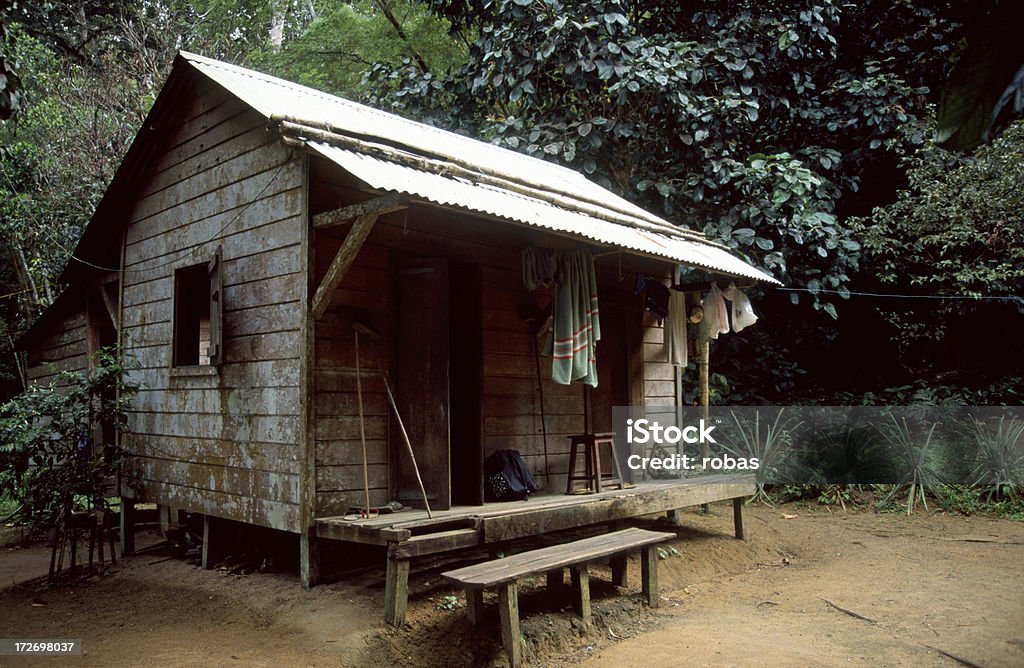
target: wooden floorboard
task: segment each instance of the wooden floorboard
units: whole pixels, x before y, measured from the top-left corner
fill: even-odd
[[[490,543],[650,514],[752,495],[755,490],[755,476],[743,474],[706,476],[685,480],[645,482],[623,490],[611,490],[590,494],[541,496],[518,502],[488,503],[482,506],[459,506],[433,513],[430,519],[424,510],[408,510],[367,519],[349,521],[339,517],[317,518],[317,535],[322,538],[377,545],[386,545],[408,541],[415,534],[417,538],[454,530],[454,525],[474,529],[480,534],[477,543]],[[459,532],[459,544],[465,545],[471,542],[466,532]],[[431,541],[421,540],[415,552],[422,554]],[[440,547],[446,543],[444,539],[433,543]]]

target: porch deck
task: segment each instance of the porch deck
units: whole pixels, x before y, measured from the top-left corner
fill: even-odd
[[[626,489],[574,495],[557,494],[537,496],[525,501],[490,503],[479,506],[459,506],[446,510],[434,510],[430,519],[424,510],[411,509],[370,519],[347,520],[342,517],[321,517],[316,520],[317,538],[384,546],[388,548],[386,606],[385,617],[389,623],[399,625],[404,621],[409,560],[416,557],[481,546],[557,531],[614,522],[640,516],[671,512],[683,508],[726,500],[741,500],[755,493],[756,482],[754,474],[705,475],[687,479],[640,482]],[[736,535],[742,539],[742,521],[739,501],[735,505]]]

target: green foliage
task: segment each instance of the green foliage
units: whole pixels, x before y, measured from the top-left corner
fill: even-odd
[[[121,364],[112,350],[104,350],[96,358],[96,365],[85,372],[62,372],[48,386],[35,386],[0,406],[0,496],[16,500],[22,507],[21,514],[34,527],[61,526],[78,503],[84,500],[96,507],[104,507],[109,481],[116,473],[118,462],[118,435],[126,432],[125,413],[137,388],[126,378],[130,365]]]
[[[6,120],[17,111],[20,105],[19,99],[21,94],[21,82],[16,70],[16,64],[13,59],[7,56],[7,40],[5,23],[0,22],[0,121]]]
[[[722,445],[723,449],[734,456],[748,459],[757,458],[759,462],[757,489],[751,501],[761,500],[771,505],[772,501],[766,489],[766,480],[775,480],[784,479],[790,472],[787,466],[787,458],[792,454],[793,442],[793,434],[802,424],[794,418],[786,415],[785,409],[778,409],[773,418],[767,413],[762,421],[761,412],[755,412],[755,417],[751,424],[746,424],[733,412],[732,417],[737,429],[725,431],[726,437]]]
[[[380,0],[355,0],[350,3],[335,3],[324,5],[308,25],[277,49],[266,46],[255,47],[245,58],[253,66],[286,79],[345,97],[356,98],[361,95],[364,73],[376,63],[386,63],[396,67],[421,57],[435,76],[443,76],[466,59],[466,47],[449,37],[447,23],[431,14],[421,2],[393,0],[385,4],[399,23],[403,37],[397,33],[397,29],[380,10]]]
[[[437,610],[448,611],[456,610],[465,606],[465,605],[458,595],[445,595],[436,600],[435,607]]]
[[[905,417],[899,419],[890,414],[891,423],[882,429],[882,434],[886,439],[899,469],[898,480],[889,495],[882,501],[881,505],[886,505],[902,492],[907,494],[905,506],[907,514],[911,514],[917,503],[921,503],[927,511],[927,493],[936,491],[944,482],[939,473],[940,467],[936,462],[933,447],[933,438],[938,422],[927,426],[927,433],[921,433],[922,424],[911,425]]]
[[[928,294],[963,294],[979,296],[1017,296],[1024,290],[1024,225],[1020,224],[1024,203],[1024,123],[1017,123],[992,144],[979,150],[975,158],[959,161],[935,152],[926,152],[912,162],[908,174],[908,187],[893,204],[875,209],[870,218],[858,220],[856,226],[871,254],[872,264],[883,282],[907,287]]]
[[[951,485],[946,487],[939,497],[941,507],[947,512],[968,516],[983,512],[985,505],[981,498],[981,491],[976,487],[968,485]]]
[[[454,33],[473,37],[468,63],[445,79],[424,75],[417,67],[375,67],[369,74],[379,93],[372,101],[441,125],[488,137],[504,146],[575,167],[627,197],[723,240],[786,282],[812,290],[814,304],[835,318],[836,298],[824,290],[843,292],[859,262],[860,244],[837,219],[837,203],[844,194],[855,192],[871,162],[923,141],[924,89],[919,80],[941,72],[948,47],[940,39],[955,33],[955,23],[924,8],[903,4],[885,9],[887,21],[879,25],[880,4],[795,3],[784,6],[740,3],[632,4],[617,0],[511,2],[436,0],[433,7],[452,22]]]
[[[1020,39],[1019,30],[1024,18],[1024,6],[1012,0],[997,1],[992,3],[982,3],[972,18],[964,48],[943,91],[939,111],[935,142],[953,150],[970,151],[983,141],[988,141],[1005,118],[1019,118],[1024,108],[1024,43]]]
[[[875,209],[870,217],[851,221],[869,253],[869,264],[878,279],[891,291],[932,295],[960,295],[1006,299],[1001,304],[969,300],[933,301],[931,309],[908,312],[896,304],[879,310],[893,328],[903,363],[920,375],[942,369],[944,343],[957,336],[967,342],[988,329],[1012,327],[1024,313],[1024,226],[1021,219],[1024,201],[1024,123],[1018,122],[971,158],[958,159],[938,150],[924,151],[914,159],[908,172],[908,186],[893,204]],[[981,352],[983,357],[1013,344],[1009,337],[1006,343]],[[996,363],[995,370],[1001,378],[1007,371],[1004,363]],[[1019,396],[1020,383],[1013,392]]]
[[[975,423],[976,463],[971,475],[971,483],[984,491],[988,500],[1009,499],[1018,500],[1024,497],[1024,421],[1018,419],[1001,417],[993,422],[979,421]]]
[[[995,406],[999,405],[1010,406],[1021,405],[1024,394],[1024,378],[1017,376],[1003,376],[996,381],[980,387],[966,387],[962,384],[954,385],[941,384],[929,379],[918,379],[910,384],[885,388],[879,391],[855,394],[848,392],[838,393],[835,398],[835,402],[840,405],[891,406],[924,405]]]

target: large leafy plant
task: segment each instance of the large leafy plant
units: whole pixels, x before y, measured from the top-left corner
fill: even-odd
[[[126,429],[125,414],[137,388],[127,377],[130,366],[120,361],[113,350],[103,350],[95,358],[95,364],[86,371],[61,371],[48,385],[34,386],[0,406],[0,494],[20,503],[22,518],[34,528],[56,527],[60,533],[68,526],[72,513],[78,510],[105,510],[107,506],[119,460],[119,442]]]

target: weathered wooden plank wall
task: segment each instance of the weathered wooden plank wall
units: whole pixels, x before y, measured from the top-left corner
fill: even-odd
[[[266,127],[267,121],[209,82],[183,103],[165,149],[151,165],[132,209],[127,227],[122,305],[127,352],[142,365],[136,376],[142,385],[129,420],[133,432],[126,445],[122,494],[235,520],[291,531],[301,531],[300,485],[303,466],[300,375],[301,323],[299,304],[306,291],[301,256],[305,175],[303,157],[291,153]],[[209,261],[219,243],[223,248],[224,364],[220,367],[171,369],[175,270]]]
[[[387,341],[391,320],[389,254],[395,252],[428,257],[446,257],[480,266],[483,286],[483,434],[485,455],[499,448],[519,449],[541,483],[548,482],[553,491],[564,489],[568,460],[569,435],[583,432],[585,416],[583,387],[555,384],[551,379],[551,359],[541,357],[550,480],[546,480],[540,405],[531,326],[520,314],[535,298],[522,286],[521,245],[495,243],[486,226],[502,224],[479,222],[475,236],[446,232],[434,226],[424,231],[416,221],[422,210],[415,209],[380,220],[345,278],[324,318],[318,323],[316,339],[316,482],[317,512],[320,516],[337,514],[363,503],[363,477],[356,398],[354,341],[350,317],[338,314],[339,306],[363,309]],[[362,338],[360,361],[362,369],[371,504],[388,502],[388,407],[369,342]],[[675,396],[672,372],[660,349],[661,331],[653,320],[647,323],[639,384],[648,392],[651,403]],[[317,274],[322,277],[341,239],[321,235],[317,243]],[[377,360],[388,369],[387,346],[377,346]],[[622,327],[622,323],[608,322],[604,327]]]
[[[57,315],[45,329],[39,339],[29,342],[27,373],[29,383],[44,384],[51,382],[60,371],[82,371],[88,368],[88,326],[84,304],[77,309],[66,307],[65,311]]]
[[[668,359],[664,344],[664,327],[651,312],[645,310],[643,316],[643,374],[645,406],[672,406],[676,404],[675,367],[668,363]],[[670,284],[669,278],[666,274],[661,282],[666,285]]]

